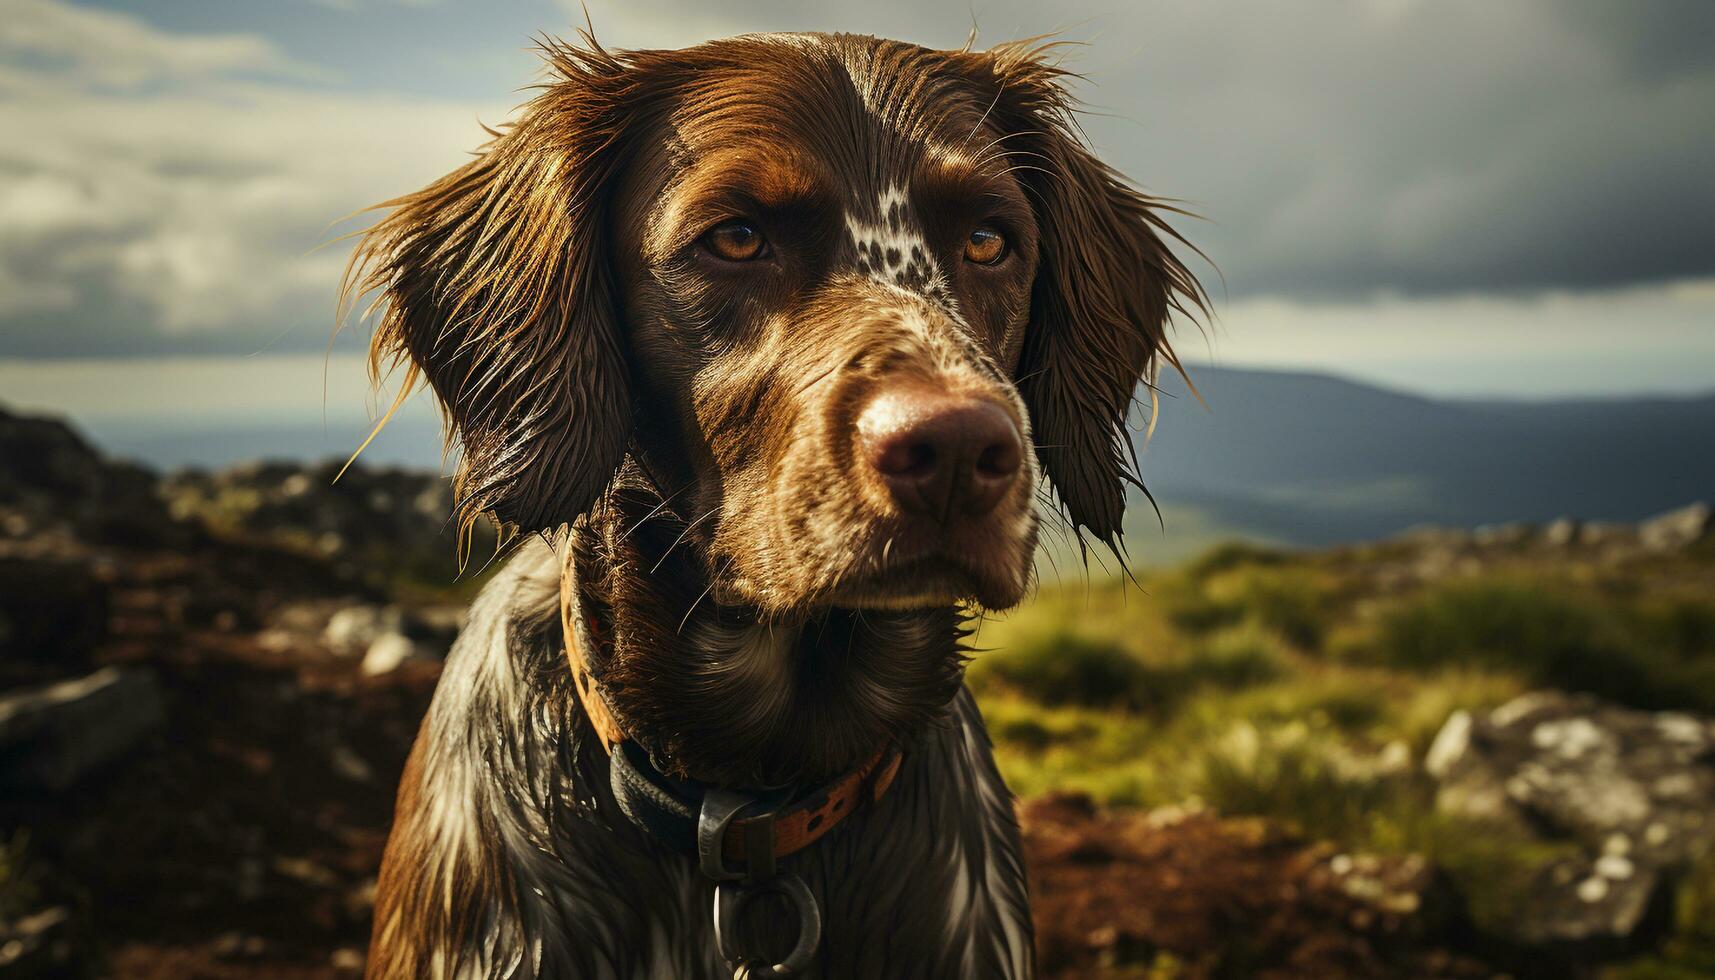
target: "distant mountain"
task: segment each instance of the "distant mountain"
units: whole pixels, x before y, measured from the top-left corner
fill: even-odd
[[[1561,517],[1632,521],[1715,494],[1715,394],[1691,398],[1622,398],[1532,402],[1439,400],[1405,394],[1320,374],[1201,368],[1192,373],[1208,409],[1188,394],[1181,378],[1164,376],[1162,420],[1142,459],[1145,480],[1159,500],[1203,510],[1215,523],[1299,544],[1318,544],[1380,536],[1420,522],[1463,526]]]
[[[1305,546],[1382,536],[1420,522],[1461,526],[1570,516],[1631,522],[1694,500],[1715,498],[1715,394],[1693,398],[1625,398],[1530,402],[1429,399],[1326,375],[1203,367],[1192,373],[1209,408],[1202,407],[1176,376],[1164,376],[1162,420],[1143,455],[1144,478],[1164,509],[1166,536],[1142,497],[1128,515],[1128,535],[1140,560],[1171,560],[1222,536],[1245,535]],[[250,458],[317,459],[349,455],[369,430],[360,420],[171,424],[146,419],[90,420],[82,423],[108,451],[164,468],[191,465],[215,467]],[[416,400],[363,454],[367,463],[441,468],[440,442],[433,414]]]

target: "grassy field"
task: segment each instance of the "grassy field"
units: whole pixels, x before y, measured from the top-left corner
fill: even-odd
[[[1697,553],[1610,563],[1505,547],[1427,574],[1419,545],[1398,541],[1339,551],[1300,554],[1239,545],[1219,546],[1175,568],[1137,570],[1134,582],[1114,577],[1050,585],[1016,612],[983,621],[972,642],[979,650],[968,675],[983,705],[1006,777],[1021,796],[1070,788],[1116,806],[1205,805],[1227,814],[1259,815],[1359,850],[1424,853],[1443,865],[1465,891],[1479,927],[1502,930],[1532,867],[1559,847],[1438,816],[1420,760],[1451,710],[1493,707],[1528,689],[1548,686],[1587,691],[1627,705],[1715,712],[1715,559]],[[1611,977],[1715,977],[1715,861],[1706,860],[1681,888],[1678,930],[1661,955],[1614,968]]]

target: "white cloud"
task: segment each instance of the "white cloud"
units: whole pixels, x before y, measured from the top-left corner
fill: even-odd
[[[1307,302],[1276,298],[1239,301],[1226,308],[1206,342],[1190,329],[1179,332],[1179,352],[1193,363],[1336,371],[1405,389],[1447,395],[1573,396],[1583,394],[1664,391],[1706,393],[1715,390],[1715,279],[1696,280],[1591,293],[1557,291],[1524,296],[1471,295],[1448,297],[1377,296],[1367,300]]]
[[[258,37],[193,38],[162,34],[134,19],[32,0],[2,30],[6,46],[81,59],[74,71],[49,61],[0,81],[0,129],[33,136],[0,144],[0,283],[30,285],[0,291],[0,317],[15,341],[43,353],[97,349],[148,350],[198,333],[232,350],[259,349],[282,341],[299,350],[324,343],[333,324],[334,296],[347,246],[318,248],[341,217],[418,185],[455,166],[482,138],[476,105],[332,93],[236,76],[256,66],[290,67],[291,62]],[[110,90],[105,83],[167,79],[173,84],[145,95]],[[101,62],[100,85],[54,83],[84,75],[88,63]],[[491,121],[505,108],[488,107]]]
[[[1095,110],[1083,122],[1107,160],[1155,193],[1186,200],[1211,222],[1185,224],[1187,234],[1218,262],[1234,295],[1358,296],[1380,287],[1425,294],[1554,288],[1596,289],[1715,271],[1715,184],[1705,176],[1715,164],[1715,130],[1704,122],[1715,99],[1715,64],[1702,41],[1715,32],[1715,5],[1703,0],[1508,0],[1302,0],[1292,3],[1198,0],[987,0],[979,4],[928,4],[915,0],[733,0],[716,5],[682,0],[590,3],[598,35],[615,45],[671,46],[725,33],[793,29],[869,31],[937,46],[958,45],[975,22],[981,44],[1057,31],[1082,45],[1064,50],[1069,65],[1089,81],[1078,89]],[[581,23],[578,0],[563,0],[567,11]]]
[[[1624,17],[1584,1],[1384,0],[1280,6],[1180,0],[1070,0],[1052,5],[987,0],[977,8],[904,2],[741,0],[714,6],[682,0],[590,2],[598,36],[614,46],[671,46],[738,31],[790,27],[875,31],[941,45],[961,43],[975,16],[986,42],[1060,28],[1088,45],[1071,52],[1071,66],[1091,77],[1089,129],[1104,155],[1153,191],[1184,198],[1215,220],[1181,224],[1221,264],[1233,297],[1217,352],[1227,362],[1349,366],[1393,379],[1434,360],[1437,374],[1499,389],[1503,369],[1538,387],[1599,371],[1623,381],[1655,368],[1682,381],[1708,349],[1709,303],[1688,314],[1649,289],[1555,299],[1541,288],[1591,289],[1710,273],[1710,127],[1698,126],[1715,88],[1691,6],[1652,4]],[[299,63],[262,35],[169,33],[132,16],[50,0],[10,0],[0,21],[0,127],[13,136],[0,142],[0,354],[34,356],[322,349],[347,245],[316,249],[338,217],[415,187],[458,164],[483,138],[476,121],[498,122],[513,106],[335,91],[319,82],[325,70]],[[559,12],[518,14],[499,27],[477,16],[453,17],[465,35],[416,41],[439,47],[398,70],[399,85],[413,84],[437,58],[471,65],[525,44],[525,18],[559,30],[584,19],[576,0],[564,0]],[[1492,289],[1513,298],[1370,299],[1379,285],[1422,297]],[[1542,365],[1583,357],[1577,370]]]
[[[232,34],[188,35],[159,32],[129,14],[85,8],[54,0],[9,0],[7,16],[0,20],[0,56],[24,58],[53,72],[57,83],[89,88],[102,87],[130,88],[146,84],[217,78],[235,73],[313,76],[321,73],[288,58],[262,37]],[[14,77],[14,85],[25,79]]]

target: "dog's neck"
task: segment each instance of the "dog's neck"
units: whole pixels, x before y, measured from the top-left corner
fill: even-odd
[[[587,624],[583,654],[598,696],[628,737],[647,750],[662,771],[728,786],[765,786],[826,780],[858,765],[881,749],[899,746],[945,713],[963,678],[962,615],[956,608],[902,611],[811,609],[792,621],[763,621],[752,613],[716,604],[710,571],[686,533],[685,523],[666,506],[651,484],[633,470],[622,474],[600,503],[572,531],[566,574],[572,577],[568,613]]]

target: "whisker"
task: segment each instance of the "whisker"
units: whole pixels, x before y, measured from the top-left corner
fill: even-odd
[[[712,591],[719,577],[723,578],[737,556],[728,557],[726,562],[716,574],[710,576],[708,584],[700,595],[691,603],[676,630],[676,635],[681,634],[692,615],[700,604]],[[772,623],[768,627],[772,637]]]
[[[650,574],[657,572],[674,550],[694,528],[719,512],[720,508],[716,506],[695,520],[687,524],[674,541],[666,550],[651,569]]]
[[[665,497],[652,509],[629,528],[623,531],[620,536],[621,541],[627,540],[633,532],[659,513],[667,506],[669,502],[694,484],[694,480],[687,483],[679,489]]]

